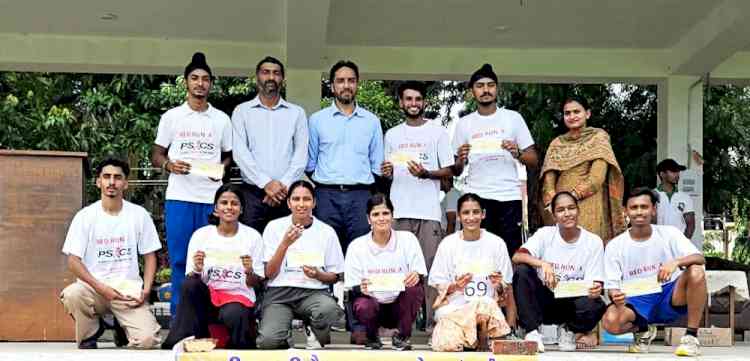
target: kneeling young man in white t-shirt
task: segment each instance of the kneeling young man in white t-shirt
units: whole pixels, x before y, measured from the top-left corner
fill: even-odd
[[[148,299],[156,269],[156,252],[161,246],[153,221],[144,208],[123,200],[123,194],[128,185],[129,166],[125,162],[114,159],[107,159],[98,166],[96,184],[101,191],[101,199],[79,211],[71,223],[62,251],[68,258],[69,269],[77,278],[76,282],[66,287],[60,295],[62,303],[75,320],[76,341],[80,349],[97,349],[97,341],[107,326],[101,317],[110,312],[125,331],[116,332],[116,345],[140,348],[157,348],[161,341],[158,335],[160,327],[148,306]],[[144,279],[139,276],[138,255],[144,256]]]
[[[697,331],[703,313],[707,292],[704,268],[705,259],[693,244],[675,227],[652,225],[651,221],[655,215],[656,195],[647,188],[636,188],[627,199],[626,210],[632,227],[609,242],[605,251],[605,285],[612,301],[603,318],[603,327],[612,334],[635,332],[635,344],[629,348],[629,352],[647,352],[649,344],[656,336],[655,323],[670,323],[687,313],[687,330],[674,354],[682,356],[695,356],[699,354]]]

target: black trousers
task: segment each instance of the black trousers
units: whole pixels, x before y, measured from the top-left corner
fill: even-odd
[[[217,308],[211,303],[209,289],[198,276],[185,279],[182,285],[182,299],[178,306],[173,324],[165,341],[161,348],[170,349],[178,342],[186,337],[193,336],[197,338],[205,338],[210,337],[208,325],[217,323],[225,325],[229,333],[229,341],[227,347],[235,349],[244,349],[255,348],[255,342],[257,330],[254,310],[239,303],[229,303]]]
[[[241,187],[242,191],[242,196],[245,202],[245,208],[240,216],[240,222],[254,229],[262,235],[266,225],[271,221],[289,215],[291,212],[284,201],[280,205],[273,207],[262,202],[266,194],[264,190],[254,185],[242,183]]]
[[[601,298],[593,299],[586,297],[555,299],[552,291],[544,285],[538,276],[536,269],[526,264],[520,264],[514,271],[512,284],[518,311],[518,322],[527,332],[535,330],[542,324],[564,324],[568,330],[577,333],[585,333],[594,329],[606,310],[606,306]]]
[[[504,201],[505,202],[483,198],[482,201],[486,211],[486,218],[481,222],[481,227],[503,239],[507,247],[509,256],[512,257],[521,245],[522,235],[521,231],[522,215],[522,200]]]

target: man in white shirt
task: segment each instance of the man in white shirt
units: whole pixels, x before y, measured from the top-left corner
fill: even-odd
[[[224,169],[232,162],[231,151],[232,131],[229,117],[222,111],[212,107],[207,100],[212,85],[213,77],[204,55],[199,52],[194,54],[190,63],[186,66],[184,74],[187,91],[187,99],[185,103],[169,110],[161,117],[157,134],[152,150],[151,162],[154,166],[170,173],[166,193],[166,200],[164,206],[166,235],[171,271],[171,314],[175,315],[186,268],[186,256],[189,240],[195,230],[208,224],[208,215],[213,212],[213,198],[216,191],[222,184]]]
[[[285,216],[290,213],[284,201],[290,184],[301,178],[307,162],[308,153],[308,127],[305,111],[300,107],[284,100],[281,96],[285,75],[284,65],[276,58],[267,56],[256,65],[256,86],[258,95],[253,99],[237,106],[232,114],[233,138],[233,157],[240,170],[243,181],[243,196],[248,209],[243,212],[241,222],[262,233],[269,221]]]
[[[514,111],[497,107],[498,78],[489,64],[485,64],[471,75],[469,87],[478,104],[478,110],[458,120],[452,142],[457,158],[455,168],[459,175],[465,165],[470,164],[466,183],[462,193],[476,193],[483,199],[486,210],[486,216],[481,226],[505,240],[510,257],[521,246],[522,200],[516,161],[532,169],[537,166],[538,156],[534,146],[534,141],[522,116]]]
[[[689,194],[678,191],[678,185],[680,177],[680,172],[688,169],[684,166],[679,164],[673,159],[667,158],[657,164],[657,172],[660,182],[656,189],[659,196],[659,200],[657,212],[657,224],[675,226],[689,239],[691,239],[695,230],[695,213],[692,199]]]
[[[605,286],[612,301],[602,319],[604,329],[613,334],[635,332],[635,343],[629,347],[629,352],[646,352],[657,331],[653,323],[669,323],[687,314],[687,330],[674,354],[680,356],[695,356],[699,354],[697,331],[703,313],[707,292],[704,268],[705,259],[697,249],[679,230],[670,226],[652,225],[651,221],[655,214],[656,195],[648,188],[635,188],[626,201],[626,210],[632,228],[613,239],[607,245],[604,259],[605,275]]]
[[[406,121],[388,130],[385,136],[385,160],[382,166],[383,175],[391,179],[390,196],[394,206],[394,230],[412,232],[418,238],[429,272],[443,234],[441,226],[440,179],[454,176],[453,167],[454,161],[447,130],[441,126],[429,122],[424,117],[426,88],[422,83],[410,81],[401,85],[398,90],[400,106],[406,117]],[[437,295],[436,291],[425,284],[426,297],[426,324],[429,329],[432,325],[432,305]]]
[[[69,269],[77,277],[77,281],[64,289],[60,296],[62,302],[75,321],[76,341],[80,349],[97,349],[97,341],[107,326],[101,316],[113,314],[116,322],[124,328],[124,333],[117,334],[116,345],[140,348],[157,348],[161,341],[158,335],[160,328],[148,306],[148,300],[156,269],[157,262],[155,253],[161,246],[153,221],[147,211],[141,207],[123,200],[123,192],[127,189],[129,170],[127,163],[114,159],[106,159],[97,168],[96,186],[101,190],[101,199],[79,211],[71,223],[62,251],[67,256]],[[144,257],[143,280],[139,274],[138,254]]]

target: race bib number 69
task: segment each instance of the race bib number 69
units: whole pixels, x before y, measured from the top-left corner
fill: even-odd
[[[469,299],[485,297],[492,297],[494,293],[494,288],[487,278],[482,279],[474,279],[467,284],[464,289],[464,294],[465,298]]]

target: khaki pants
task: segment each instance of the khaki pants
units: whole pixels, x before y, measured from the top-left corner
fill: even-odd
[[[438,246],[443,236],[443,232],[440,222],[432,220],[428,220],[405,218],[395,219],[394,226],[394,230],[407,231],[412,232],[419,241],[425,261],[428,272],[430,270],[436,254]],[[434,318],[433,311],[433,304],[437,296],[437,291],[431,287],[430,288],[425,280],[424,285],[425,290],[426,322],[428,328],[432,326]]]
[[[112,313],[124,330],[129,340],[128,347],[139,348],[157,348],[161,342],[158,334],[160,327],[146,302],[138,307],[131,307],[128,302],[118,301],[108,301],[87,284],[77,282],[65,287],[60,296],[61,300],[67,311],[75,320],[76,344],[94,335],[100,327],[100,317],[108,313]]]

